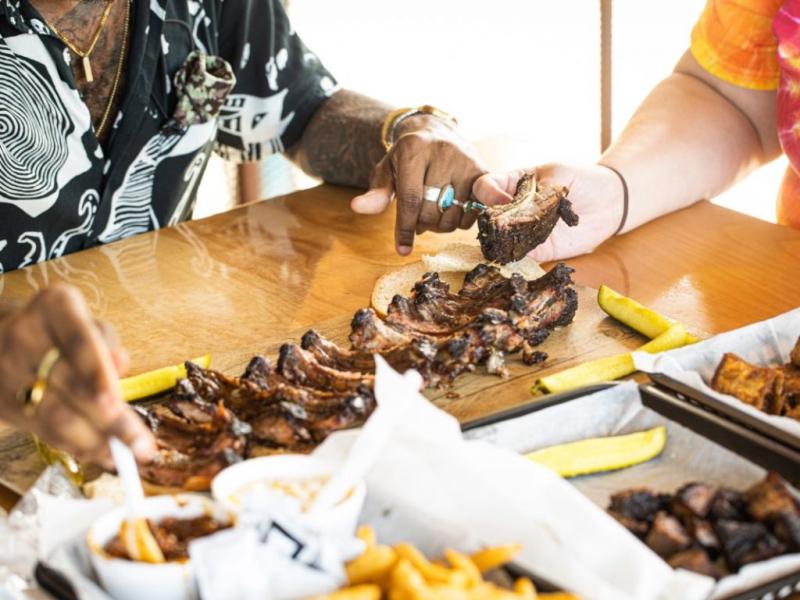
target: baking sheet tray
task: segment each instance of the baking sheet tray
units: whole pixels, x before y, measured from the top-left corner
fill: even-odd
[[[617,471],[573,478],[572,483],[598,506],[607,507],[611,494],[625,489],[644,486],[661,492],[672,492],[689,481],[699,481],[741,489],[746,488],[762,479],[767,472],[762,467],[643,405],[636,383],[629,382],[606,387],[598,386],[549,399],[547,405],[533,404],[465,426],[465,436],[472,439],[481,439],[524,454],[549,446],[594,437],[626,434],[661,425],[667,428],[667,444],[661,455],[646,463]],[[764,572],[744,568],[739,575],[726,578],[717,586],[714,598],[759,598],[783,588],[800,585],[800,555],[789,555],[754,565]],[[704,412],[693,415],[691,425],[702,425],[707,416]]]

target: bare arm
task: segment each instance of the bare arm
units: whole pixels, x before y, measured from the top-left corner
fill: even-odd
[[[629,210],[624,231],[628,231],[664,214],[717,195],[755,168],[775,158],[781,151],[777,134],[775,92],[747,90],[719,80],[700,67],[688,51],[681,59],[672,74],[653,89],[631,119],[620,136],[602,157],[599,163],[613,167],[625,176],[629,191]],[[559,222],[548,240],[533,251],[534,258],[543,261],[567,258],[589,252],[617,232],[623,212],[623,187],[617,176],[604,166],[581,166],[553,163],[535,167],[541,179],[570,189],[569,197],[580,217],[580,224],[572,229]],[[482,202],[491,204],[509,201],[522,171],[485,175],[476,181],[472,192]]]
[[[422,200],[425,186],[440,189],[452,184],[456,199],[467,201],[473,183],[484,171],[474,150],[449,122],[430,115],[415,115],[398,123],[394,143],[388,152],[384,151],[380,134],[383,123],[391,109],[388,105],[351,91],[342,90],[324,102],[308,124],[299,143],[288,154],[307,172],[329,182],[370,189],[352,200],[351,207],[356,212],[366,214],[380,213],[388,207],[396,195],[395,241],[397,252],[404,256],[412,252],[415,236],[427,231],[448,232],[460,227],[469,228],[475,220],[474,212],[464,213],[457,205],[441,213],[435,203]]]
[[[304,132],[300,142],[290,149],[289,156],[308,174],[321,178],[327,182],[365,188],[369,186],[372,170],[385,154],[380,139],[381,125],[392,107],[352,91],[342,90],[324,102],[314,115]]]
[[[751,90],[735,86],[718,79],[700,67],[688,51],[678,63],[673,74],[658,85],[643,102],[620,136],[600,161],[616,168],[626,177],[630,195],[630,210],[625,230],[630,230],[658,216],[686,206],[700,199],[714,197],[755,168],[777,157],[781,151],[777,136],[774,92]]]

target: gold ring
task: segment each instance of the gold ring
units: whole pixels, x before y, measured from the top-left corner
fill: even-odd
[[[33,417],[38,409],[44,398],[47,387],[47,381],[54,365],[59,359],[61,355],[57,348],[51,348],[43,357],[37,369],[37,378],[29,388],[21,390],[18,394],[18,399],[22,405],[25,416],[29,417]]]
[[[61,355],[59,350],[55,346],[47,351],[41,361],[37,370],[37,379],[46,381],[49,377],[51,371],[56,362],[60,359]]]

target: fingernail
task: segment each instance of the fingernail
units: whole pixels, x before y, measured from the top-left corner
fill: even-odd
[[[403,256],[406,256],[410,254],[412,250],[412,246],[399,245],[398,247],[397,245],[397,253]]]

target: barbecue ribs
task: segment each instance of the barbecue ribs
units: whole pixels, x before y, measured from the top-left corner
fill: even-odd
[[[579,221],[578,215],[573,212],[571,203],[567,198],[568,190],[564,187],[557,187],[539,184],[534,174],[526,174],[520,179],[513,201],[507,204],[491,206],[482,212],[478,218],[479,232],[479,239],[484,257],[488,260],[504,264],[522,259],[527,253],[544,242],[549,236],[559,219],[563,219],[568,226],[576,226]]]
[[[155,460],[141,470],[148,480],[165,485],[204,489],[219,470],[241,459],[265,453],[310,451],[335,430],[361,425],[375,407],[373,392],[376,353],[397,370],[417,369],[428,386],[450,385],[461,374],[483,368],[491,374],[506,375],[505,354],[521,352],[527,365],[542,361],[547,355],[534,349],[557,327],[571,323],[577,309],[577,295],[572,285],[571,269],[560,263],[541,278],[529,282],[519,275],[505,278],[495,266],[480,265],[467,274],[462,289],[454,293],[435,273],[426,274],[415,286],[410,297],[395,296],[384,321],[371,309],[358,310],[351,323],[350,348],[342,348],[311,329],[302,337],[300,345],[285,343],[280,349],[277,364],[256,355],[239,378],[187,363],[187,377],[179,382],[167,398],[139,411],[157,438],[160,450]]]

